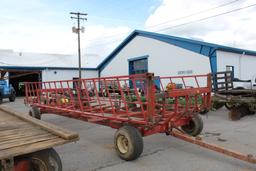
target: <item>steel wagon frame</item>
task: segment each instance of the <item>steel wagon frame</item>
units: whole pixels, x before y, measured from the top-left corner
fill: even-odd
[[[115,135],[115,144],[118,155],[125,160],[133,160],[139,157],[143,149],[143,141],[142,137],[158,133],[165,133],[173,136],[225,154],[240,159],[251,162],[256,162],[254,158],[248,158],[243,154],[232,152],[215,145],[209,144],[193,138],[187,134],[194,136],[199,135],[203,128],[203,124],[202,120],[198,114],[201,110],[209,110],[211,106],[211,75],[170,76],[166,77],[157,77],[152,73],[148,73],[136,75],[91,78],[76,80],[69,80],[42,82],[35,82],[25,83],[26,96],[25,103],[31,107],[30,115],[39,118],[44,113],[52,113],[85,121],[108,126],[113,128],[118,129]]]

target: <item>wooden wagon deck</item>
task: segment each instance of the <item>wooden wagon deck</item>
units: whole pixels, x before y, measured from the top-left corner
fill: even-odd
[[[54,146],[59,145],[78,140],[79,138],[78,134],[69,131],[53,125],[33,118],[20,113],[15,112],[10,109],[6,107],[0,107],[0,160],[13,157],[20,155],[26,154],[40,150],[50,148]]]

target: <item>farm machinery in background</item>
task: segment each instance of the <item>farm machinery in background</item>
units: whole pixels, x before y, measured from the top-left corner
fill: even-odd
[[[203,121],[198,113],[203,110],[209,110],[211,106],[211,91],[212,87],[210,74],[206,75],[197,75],[170,77],[156,77],[151,73],[134,75],[107,77],[73,80],[42,82],[35,82],[25,83],[26,97],[24,103],[30,107],[29,114],[33,117],[40,119],[41,115],[46,113],[59,115],[77,119],[97,124],[108,126],[117,130],[114,137],[114,143],[116,151],[119,157],[124,160],[129,161],[137,159],[141,154],[143,150],[143,137],[158,133],[163,133],[217,152],[245,161],[252,163],[256,163],[256,159],[251,155],[242,154],[216,145],[205,142],[198,136],[201,132],[203,128]],[[178,88],[176,83],[182,84],[182,88]],[[194,82],[191,86],[192,81]]]
[[[253,76],[251,80],[242,80],[235,78],[234,77],[234,70],[232,69],[227,71],[221,72],[219,72],[212,74],[213,90],[214,94],[212,98],[213,108],[218,109],[224,106],[229,110],[229,118],[232,120],[238,120],[243,116],[255,114],[256,110],[256,76]]]
[[[10,103],[11,102],[14,102],[16,97],[16,93],[14,89],[10,83],[9,85],[9,81],[8,83],[6,76],[5,78],[6,72],[0,72],[0,104],[2,103],[4,98],[9,98]]]

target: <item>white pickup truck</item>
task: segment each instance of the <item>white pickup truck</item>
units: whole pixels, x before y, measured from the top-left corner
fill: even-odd
[[[233,85],[234,89],[254,89],[255,91],[256,87],[256,74],[249,80],[242,80],[235,78],[233,80]]]

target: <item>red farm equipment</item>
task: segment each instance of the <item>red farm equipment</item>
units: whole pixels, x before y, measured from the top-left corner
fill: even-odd
[[[117,129],[114,140],[116,150],[120,158],[128,161],[133,160],[139,157],[143,150],[143,136],[146,136],[158,133],[164,133],[215,151],[252,163],[256,163],[256,159],[249,155],[243,155],[203,141],[197,137],[201,132],[203,128],[203,124],[202,120],[198,114],[201,111],[209,110],[211,106],[211,75],[198,75],[170,77],[156,77],[150,73],[135,75],[107,77],[60,81],[25,83],[26,94],[25,103],[31,107],[30,115],[39,119],[43,113],[52,113],[85,121],[108,126]]]

